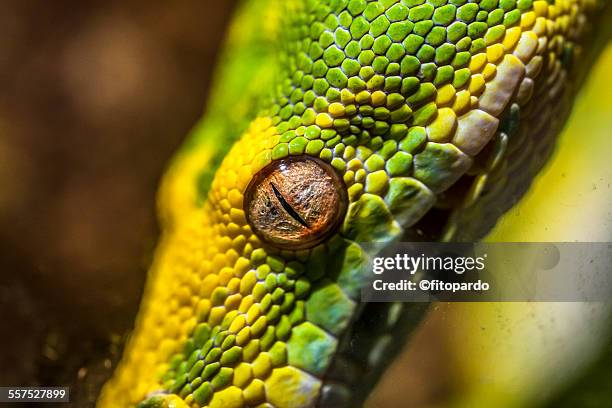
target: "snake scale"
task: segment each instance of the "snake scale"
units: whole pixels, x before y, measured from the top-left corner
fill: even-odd
[[[361,405],[391,359],[424,315],[425,304],[367,304],[360,301],[360,267],[367,255],[361,242],[422,241],[472,241],[484,237],[499,217],[520,198],[550,155],[596,48],[595,23],[606,5],[600,0],[247,0],[242,2],[231,25],[205,115],[171,162],[159,192],[159,212],[163,228],[135,326],[112,378],[103,386],[98,407],[122,407],[352,407]]]

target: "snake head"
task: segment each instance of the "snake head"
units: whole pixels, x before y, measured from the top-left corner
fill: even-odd
[[[473,240],[481,237],[525,190],[552,150],[553,142],[567,113],[575,74],[571,62],[581,55],[588,38],[588,22],[599,3],[586,1],[483,0],[479,1],[326,1],[252,1],[237,30],[259,35],[262,20],[276,27],[273,56],[250,66],[260,48],[233,43],[228,52],[235,60],[212,102],[222,101],[205,119],[201,136],[193,140],[171,168],[174,183],[161,202],[181,203],[158,246],[134,334],[114,375],[102,392],[100,406],[132,405],[148,397],[142,406],[160,406],[270,407],[354,406],[361,404],[383,370],[422,315],[422,305],[364,304],[359,296],[366,279],[362,268],[369,255],[363,243],[376,242],[384,245],[395,240]],[[261,75],[242,74],[246,65],[255,72],[274,72],[266,86],[266,98],[248,98],[241,92],[248,79],[258,86]],[[258,101],[255,117],[238,132],[219,132],[243,110],[243,100]],[[236,80],[240,90],[224,93]],[[186,194],[199,186],[200,195]]]

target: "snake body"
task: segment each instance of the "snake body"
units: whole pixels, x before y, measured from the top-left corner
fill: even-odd
[[[360,405],[396,351],[423,316],[423,305],[365,304],[360,301],[360,266],[367,255],[361,243],[372,241],[464,241],[480,239],[521,196],[550,155],[579,85],[595,52],[594,22],[605,4],[599,0],[284,0],[249,0],[242,3],[232,24],[205,115],[172,161],[160,188],[159,205],[163,229],[134,329],[115,372],[100,394],[98,407],[339,407]],[[315,157],[332,166],[346,188],[347,209],[335,233],[310,249],[286,249],[263,243],[245,217],[244,191],[259,171],[278,160],[303,156]]]

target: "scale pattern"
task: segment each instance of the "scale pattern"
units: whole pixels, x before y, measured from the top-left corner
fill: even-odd
[[[210,169],[212,144],[230,144],[231,139],[198,140],[176,158],[160,197],[163,217],[170,218],[156,253],[135,330],[112,379],[103,387],[99,407],[131,406],[139,403],[143,407],[266,407],[355,406],[365,394],[351,396],[355,380],[333,372],[352,358],[378,368],[390,352],[389,336],[373,334],[358,350],[345,347],[362,315],[360,266],[367,255],[359,242],[391,240],[406,236],[428,239],[478,239],[525,188],[494,188],[513,177],[526,186],[549,152],[556,130],[541,138],[520,119],[521,111],[531,119],[558,98],[573,94],[574,60],[586,55],[585,40],[591,38],[587,23],[600,6],[596,0],[426,0],[259,1],[278,38],[270,82],[267,91],[254,91],[261,110],[213,173]],[[270,162],[292,155],[310,155],[330,163],[345,180],[350,204],[342,227],[331,239],[310,250],[288,251],[264,246],[248,227],[243,210],[243,194],[252,177]],[[446,214],[442,229],[431,236],[422,232],[430,215]],[[391,312],[386,318],[389,331],[398,320]],[[476,215],[491,207],[496,208],[480,219]],[[536,156],[540,163],[524,169]],[[220,103],[212,112],[229,108]]]

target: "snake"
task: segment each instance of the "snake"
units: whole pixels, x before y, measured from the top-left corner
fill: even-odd
[[[599,48],[599,30],[606,6],[604,0],[247,0],[240,2],[227,33],[205,112],[170,162],[159,189],[158,205],[161,233],[133,329],[110,379],[103,386],[96,405],[101,408],[120,407],[300,408],[361,406],[382,374],[426,314],[428,304],[363,302],[360,293],[366,281],[362,266],[369,256],[367,242],[385,246],[397,241],[468,242],[481,239],[526,192],[551,155],[577,93]],[[585,143],[586,135],[572,135],[573,143]]]

